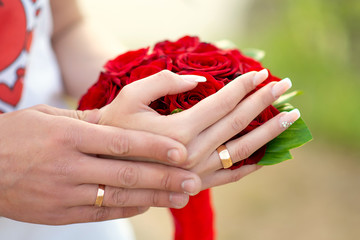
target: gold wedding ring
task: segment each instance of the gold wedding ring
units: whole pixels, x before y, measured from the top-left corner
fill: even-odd
[[[221,146],[217,148],[217,151],[219,155],[220,159],[224,169],[230,168],[233,164],[233,163],[230,156],[229,152],[225,145],[221,145]]]
[[[103,202],[105,190],[105,185],[99,184],[97,194],[96,200],[94,205],[98,207],[101,207]]]

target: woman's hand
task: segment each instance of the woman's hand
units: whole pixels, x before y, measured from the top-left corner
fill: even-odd
[[[99,123],[101,124],[146,131],[170,137],[184,143],[188,151],[188,161],[180,165],[183,169],[189,169],[198,174],[202,180],[202,189],[224,184],[238,180],[249,173],[260,167],[256,165],[244,166],[236,170],[224,170],[216,150],[225,141],[233,162],[237,162],[247,158],[258,149],[287,129],[280,123],[285,122],[294,122],[299,116],[299,112],[281,113],[257,129],[237,139],[228,141],[234,136],[240,132],[257,116],[267,107],[291,87],[291,81],[286,79],[277,83],[272,82],[245,99],[247,94],[268,77],[268,71],[264,69],[259,72],[250,72],[239,77],[228,84],[216,93],[201,101],[191,108],[176,114],[165,116],[160,115],[147,106],[153,101],[164,95],[175,94],[196,88],[197,82],[204,80],[201,76],[181,76],[168,71],[164,71],[128,85],[124,87],[115,100],[110,104],[101,109],[101,116]]]
[[[186,164],[187,154],[185,147],[181,144],[172,139],[147,132],[143,132],[93,124],[98,122],[100,116],[98,111],[74,111],[57,109],[47,106],[38,106],[28,109],[0,115],[0,216],[27,222],[49,224],[66,224],[80,222],[98,221],[132,216],[144,212],[148,206],[158,206],[179,208],[185,206],[188,201],[188,195],[183,192],[197,193],[201,186],[199,177],[195,174],[182,169],[159,164],[98,158],[97,154],[116,156],[120,158],[125,158],[137,157],[155,159],[159,162],[178,164]],[[106,186],[103,204],[100,208],[94,206],[99,183]]]

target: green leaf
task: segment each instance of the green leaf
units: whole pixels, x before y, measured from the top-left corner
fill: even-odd
[[[184,110],[178,108],[176,109],[174,109],[170,114],[170,115],[173,114],[178,113]]]
[[[296,122],[285,131],[267,144],[266,152],[264,157],[259,161],[258,165],[271,165],[279,163],[287,160],[292,159],[292,157],[289,151],[294,148],[299,147],[312,140],[312,136],[310,131],[301,117]],[[295,108],[287,103],[278,107],[278,111],[289,111]]]
[[[269,152],[267,151],[265,155],[258,164],[259,165],[264,165],[262,166],[269,165],[273,165],[279,163],[280,163],[287,160],[292,159],[292,156],[289,151],[279,152]]]
[[[276,100],[273,104],[274,107],[276,108],[286,103],[290,100],[296,96],[303,94],[303,92],[301,91],[292,91],[292,92],[285,94],[279,97],[280,98]]]
[[[241,52],[245,55],[254,59],[258,61],[261,61],[265,56],[265,51],[257,49],[252,49],[252,48],[250,49],[245,49]]]

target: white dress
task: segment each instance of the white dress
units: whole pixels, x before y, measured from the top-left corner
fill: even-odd
[[[51,14],[49,0],[1,0],[0,6],[0,28],[0,112],[8,112],[42,103],[54,106],[61,107],[65,106],[61,99],[63,89],[60,74],[54,54],[51,47],[50,37],[52,29]],[[26,223],[14,221],[0,216],[0,240],[76,240],[80,239],[93,240],[105,239],[108,240],[131,240],[135,238],[130,224],[128,220],[124,219],[95,223],[87,223],[58,226],[52,226]],[[8,16],[12,13],[16,13],[16,19]]]

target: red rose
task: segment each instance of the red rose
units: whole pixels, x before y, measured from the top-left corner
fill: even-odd
[[[169,101],[166,101],[164,96],[160,98],[150,104],[149,107],[150,107],[160,114],[163,115],[169,115],[171,114]]]
[[[126,74],[130,72],[131,69],[137,66],[139,66],[147,55],[149,48],[145,48],[134,51],[130,51],[120,55],[114,59],[107,62],[105,66],[104,67],[107,72],[121,76]]]
[[[220,49],[214,45],[210,43],[201,42],[196,48],[193,52],[196,53],[203,53],[215,51],[221,51],[221,49]]]
[[[238,50],[234,49],[236,50],[230,50],[229,53],[238,60],[239,66],[240,74],[243,74],[252,71],[259,71],[263,69],[261,63],[251,58],[244,55]]]
[[[193,106],[200,101],[216,92],[229,82],[238,76],[251,71],[258,71],[263,69],[262,65],[257,61],[244,55],[236,49],[232,50],[222,50],[210,43],[200,42],[199,38],[186,36],[174,42],[168,41],[164,41],[155,45],[153,53],[149,54],[149,48],[144,48],[122,54],[106,63],[105,68],[106,72],[101,74],[97,83],[89,89],[80,102],[79,109],[86,110],[84,109],[100,108],[111,102],[116,96],[122,87],[140,79],[147,77],[165,69],[172,71],[179,74],[193,74],[207,77],[207,82],[198,84],[196,88],[187,92],[175,95],[165,96],[151,103],[149,106],[162,115],[168,115],[173,111],[177,109],[185,110]],[[241,132],[237,136],[241,136],[251,131],[264,123],[271,118],[280,112],[271,106],[266,109]],[[263,147],[247,159],[235,164],[234,168],[247,164],[257,163],[263,156],[265,152],[265,147]],[[257,90],[271,81],[279,81],[280,79],[269,74],[269,78],[248,95],[250,95]]]
[[[152,56],[148,59],[140,66],[136,68],[131,71],[129,80],[127,84],[132,82],[149,76],[161,71],[162,70],[172,70],[172,61],[169,57],[165,56],[160,56],[154,55],[156,56]]]
[[[80,101],[79,106],[80,110],[100,108],[111,102],[116,96],[123,86],[166,69],[179,74],[193,74],[207,77],[207,82],[200,83],[193,90],[175,95],[161,97],[150,104],[151,108],[163,115],[168,115],[176,109],[187,109],[195,105],[203,99],[215,93],[226,84],[242,74],[252,71],[258,71],[263,69],[260,62],[245,56],[239,50],[222,50],[210,43],[200,42],[198,37],[185,36],[174,42],[164,41],[156,44],[152,54],[148,53],[149,47],[125,53],[106,63],[105,72],[101,73],[98,82],[90,88]],[[207,190],[191,199],[190,203],[184,209],[172,211],[176,222],[176,239],[213,239],[213,228],[211,204]],[[244,135],[258,127],[279,113],[273,106],[269,106],[242,131],[235,138]],[[249,164],[256,164],[265,155],[266,145],[246,159],[234,164],[233,169]],[[281,80],[269,73],[269,77],[253,91],[247,95],[250,95],[270,82]]]
[[[99,78],[97,82],[93,85],[81,99],[79,103],[78,109],[81,110],[88,110],[98,108],[100,108],[110,103],[117,95],[120,90],[120,87],[116,84],[114,83],[113,78],[111,75],[105,73],[101,73]]]
[[[154,47],[154,52],[159,54],[168,56],[174,59],[180,54],[187,52],[190,52],[196,49],[200,42],[198,37],[195,37],[185,36],[174,42],[168,41],[167,40],[162,42],[157,43]]]
[[[209,51],[211,52],[195,53],[185,53],[178,56],[175,63],[176,67],[180,70],[193,71],[200,71],[205,72],[212,75],[215,79],[222,80],[228,78],[232,80],[235,73],[239,72],[239,64],[236,58],[231,54],[226,51]]]
[[[230,50],[229,53],[235,57],[238,61],[239,65],[239,73],[235,74],[237,75],[241,75],[248,72],[253,71],[259,71],[265,68],[261,65],[261,63],[252,58],[246,56],[242,54],[239,50],[235,49],[234,50]],[[280,78],[274,76],[269,72],[269,77],[258,86],[255,90],[256,91],[262,87],[273,81],[280,81]]]

